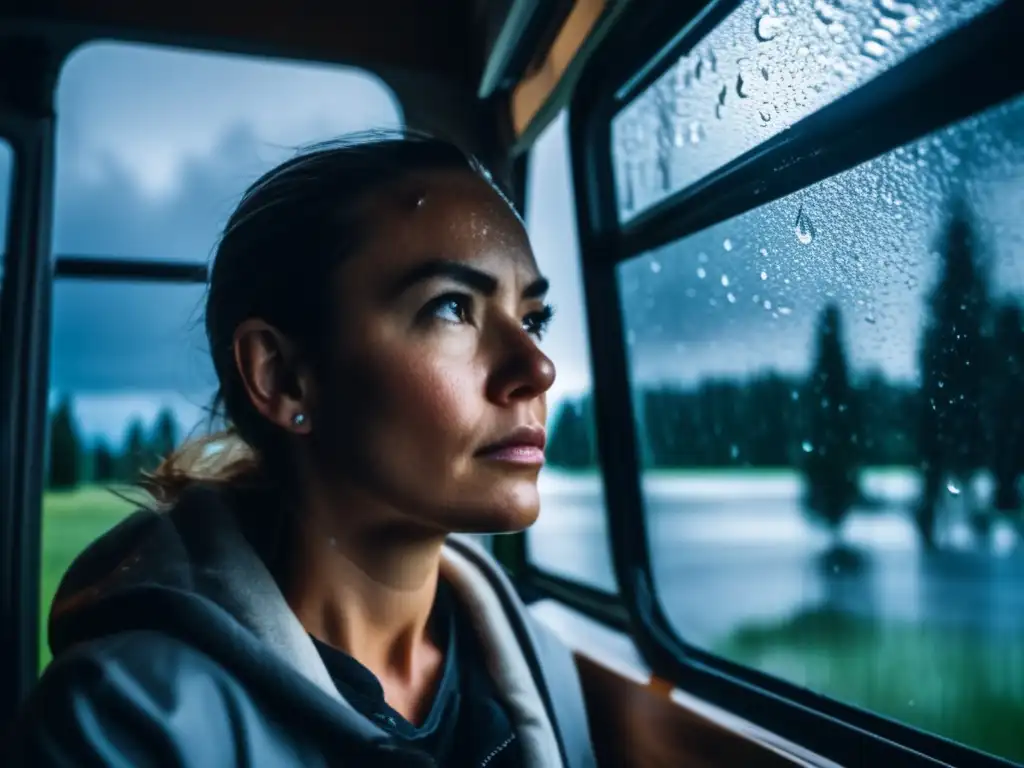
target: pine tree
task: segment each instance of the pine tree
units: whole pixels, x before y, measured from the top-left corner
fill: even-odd
[[[72,400],[66,397],[60,403],[50,420],[49,459],[49,487],[56,489],[68,489],[76,487],[80,479],[81,467],[80,444],[74,421]]]
[[[142,422],[138,418],[134,418],[129,425],[124,450],[121,461],[121,479],[128,482],[133,482],[137,480],[142,470],[148,468],[151,463],[148,454],[148,447]]]
[[[552,466],[570,469],[584,469],[594,465],[594,451],[588,421],[580,404],[572,402],[563,402],[555,417],[547,451],[547,461]]]
[[[149,443],[149,455],[148,460],[156,465],[173,452],[178,443],[178,424],[173,412],[168,407],[161,410],[157,417]]]
[[[986,386],[987,350],[985,322],[989,307],[989,293],[986,279],[977,257],[978,243],[969,209],[962,199],[954,202],[937,244],[942,260],[941,272],[929,303],[929,314],[921,344],[920,367],[922,382],[918,446],[924,478],[923,493],[916,517],[920,534],[926,546],[934,546],[937,505],[944,482],[955,481],[966,491],[975,472],[987,463],[987,434],[977,405],[983,401]]]
[[[805,404],[809,432],[808,439],[803,445],[806,501],[807,509],[836,533],[859,495],[858,475],[859,471],[858,426],[846,356],[843,346],[841,316],[838,307],[830,304],[821,315],[818,326],[816,361],[808,384]]]
[[[115,455],[106,441],[100,440],[95,444],[93,455],[93,470],[94,480],[98,483],[109,483],[117,479],[117,463]]]

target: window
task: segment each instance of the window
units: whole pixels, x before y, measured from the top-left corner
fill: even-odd
[[[542,514],[527,535],[530,562],[547,571],[611,592],[617,591],[608,542],[603,483],[597,466],[594,419],[590,400],[591,375],[575,213],[575,205],[568,151],[568,118],[563,112],[536,141],[529,157],[526,218],[528,231],[541,271],[551,279],[551,300],[557,315],[544,345],[557,366],[556,382],[548,397],[549,407],[547,465],[540,478]]]
[[[390,91],[376,78],[358,70],[102,42],[82,48],[66,63],[59,85],[54,249],[57,254],[205,261],[211,253],[219,231],[244,188],[260,174],[291,154],[295,148],[356,130],[399,125],[402,117]]]
[[[744,0],[735,11],[618,114],[612,124],[619,218],[624,222],[716,170],[941,37],[1000,0]]]
[[[312,66],[140,46],[105,43],[84,47],[67,62],[59,86],[54,250],[58,258],[85,256],[108,259],[165,260],[205,263],[213,250],[218,232],[247,184],[299,146],[355,130],[401,124],[401,114],[391,94],[376,78],[349,68]],[[43,525],[41,662],[49,662],[44,632],[51,599],[65,569],[82,548],[132,509],[106,489],[125,487],[141,465],[149,466],[203,423],[216,384],[201,324],[205,286],[172,281],[105,280],[96,278],[59,280],[54,288],[50,438]]]
[[[660,600],[680,636],[704,649],[828,695],[1007,758],[1024,760],[1018,725],[1024,717],[1024,462],[1024,424],[1020,400],[1024,387],[1024,224],[1024,97],[913,142],[821,183],[620,264],[619,277],[638,432],[644,448],[643,488],[652,565]]]

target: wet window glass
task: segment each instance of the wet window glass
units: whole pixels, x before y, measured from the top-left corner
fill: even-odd
[[[260,59],[118,44],[100,44],[83,48],[66,63],[59,85],[54,250],[58,254],[206,262],[222,225],[249,182],[298,147],[350,131],[393,125],[401,118],[392,93],[376,78],[351,68],[301,65]],[[206,345],[203,318],[204,285],[68,279],[56,282],[53,301],[49,439],[43,512],[40,654],[43,667],[50,659],[44,636],[50,602],[65,569],[84,547],[133,508],[117,495],[194,431],[206,429],[208,408],[216,384]]]
[[[548,396],[549,413],[546,464],[540,478],[542,509],[538,520],[527,533],[528,552],[531,562],[544,570],[611,592],[616,590],[607,532],[603,480],[597,467],[595,427],[590,395],[592,382],[582,280],[568,142],[568,116],[563,112],[543,133],[532,148],[528,165],[526,223],[539,268],[551,281],[550,301],[556,309],[550,332],[542,344],[557,366],[556,381]]]
[[[758,209],[630,260],[619,271],[637,427],[643,449],[643,487],[652,562],[660,600],[681,637],[705,649],[816,691],[1011,759],[1024,760],[1019,724],[1024,718],[1024,400],[1024,127],[1024,99],[1008,103]]]
[[[613,154],[620,221],[625,222],[675,192],[690,185],[918,51],[1000,0],[746,0],[705,38],[627,106],[612,120]]]

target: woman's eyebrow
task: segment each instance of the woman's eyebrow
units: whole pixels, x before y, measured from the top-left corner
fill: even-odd
[[[498,279],[492,275],[464,263],[447,260],[434,260],[417,265],[405,273],[396,280],[390,293],[393,297],[397,297],[417,284],[440,277],[446,278],[466,286],[475,291],[489,297],[496,293],[499,283]],[[525,300],[544,297],[549,288],[549,280],[540,276],[523,289],[522,296]]]

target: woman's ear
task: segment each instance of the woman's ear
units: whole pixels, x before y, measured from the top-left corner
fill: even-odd
[[[288,431],[299,434],[308,433],[311,429],[312,382],[305,367],[301,363],[294,344],[274,327],[259,319],[249,319],[240,324],[233,336],[233,350],[236,367],[249,398],[255,409],[271,422]]]

